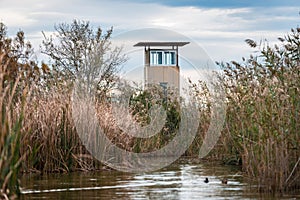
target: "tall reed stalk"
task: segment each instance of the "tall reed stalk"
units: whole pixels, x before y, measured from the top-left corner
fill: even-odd
[[[20,193],[19,189],[18,174],[21,164],[21,163],[24,158],[25,154],[20,154],[20,139],[22,134],[25,134],[23,129],[25,108],[26,108],[27,98],[28,89],[24,83],[21,79],[21,73],[16,75],[18,77],[12,82],[7,80],[7,69],[9,66],[10,59],[4,59],[5,55],[3,52],[0,56],[0,126],[0,155],[0,198],[7,199],[9,198],[13,199],[17,197]],[[20,93],[18,90],[23,87],[23,91]]]
[[[224,134],[228,142],[242,160],[243,170],[251,177],[257,180],[262,191],[275,192],[282,192],[300,187],[300,167],[299,163],[300,155],[300,136],[299,132],[300,128],[300,81],[300,28],[296,29],[292,29],[292,32],[284,38],[280,38],[282,44],[273,48],[268,45],[260,46],[260,54],[256,56],[252,56],[242,64],[235,62],[228,64],[222,64],[224,72],[222,76],[222,80],[227,92],[228,104],[227,117]],[[245,40],[251,47],[258,48],[257,44],[251,40]]]

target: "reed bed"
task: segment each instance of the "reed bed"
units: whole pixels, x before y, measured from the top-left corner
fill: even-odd
[[[22,149],[29,148],[30,152],[23,163],[22,168],[23,172],[39,172],[43,173],[56,172],[87,171],[103,169],[104,167],[100,162],[92,156],[82,143],[75,126],[72,116],[72,109],[71,94],[73,93],[63,90],[55,90],[39,96],[34,96],[28,104],[29,107],[24,116],[27,120],[28,126],[28,134],[24,137],[22,137]],[[115,144],[123,148],[130,150],[130,145],[128,145],[130,138],[120,131],[117,127],[114,120],[111,109],[111,105],[104,102],[96,102],[95,107],[101,128],[109,139]]]
[[[193,157],[197,157],[199,154],[199,150],[201,147],[203,143],[203,141],[206,136],[211,120],[210,121],[211,115],[211,105],[212,101],[210,93],[208,88],[206,82],[200,80],[196,83],[193,83],[190,79],[189,81],[189,85],[190,85],[189,89],[190,95],[194,97],[193,101],[198,105],[199,116],[199,124],[197,133],[193,142],[190,146],[185,153],[185,156]],[[212,151],[209,156],[209,159],[213,160],[211,159],[218,157],[218,160],[221,154],[217,154],[216,151],[216,147],[213,153]]]
[[[219,75],[219,80],[225,90],[227,107],[226,118],[222,135],[219,139],[218,143],[206,158],[209,160],[222,160],[226,164],[242,165],[242,169],[249,178],[257,182],[259,191],[277,194],[289,191],[294,192],[299,191],[300,187],[300,150],[299,146],[300,142],[300,75],[300,28],[290,30],[292,32],[283,38],[279,38],[281,44],[272,47],[266,43],[261,43],[259,46],[254,40],[245,40],[251,47],[256,48],[257,55],[252,55],[247,59],[243,58],[244,63],[240,63],[233,61],[230,63],[216,63],[221,67],[222,71]],[[206,85],[204,82],[199,81],[197,84],[190,82],[190,89],[199,105],[200,119],[199,130],[195,140],[188,150],[186,154],[192,157],[196,155],[202,143],[205,133],[210,122],[210,109],[211,97]]]
[[[226,149],[236,153],[235,157],[241,159],[243,170],[248,176],[256,179],[262,191],[271,192],[282,192],[300,188],[300,167],[299,163],[300,157],[300,136],[299,132],[300,124],[300,81],[300,54],[299,56],[300,42],[299,38],[300,28],[291,30],[293,31],[284,38],[280,38],[282,44],[273,48],[268,45],[257,46],[255,42],[251,40],[245,41],[251,46],[259,49],[260,54],[256,56],[250,56],[243,65],[236,62],[221,64],[223,68],[224,72],[221,76],[222,81],[226,89],[228,102],[227,116],[223,138],[227,145]]]
[[[20,155],[20,147],[21,145],[20,140],[21,136],[25,134],[24,129],[24,114],[26,111],[27,96],[29,91],[26,83],[22,79],[22,73],[15,74],[15,79],[12,81],[8,78],[10,74],[8,68],[11,61],[6,54],[1,52],[0,57],[0,130],[1,134],[0,139],[0,155],[1,153],[0,162],[0,199],[15,199],[18,195],[20,191],[19,190],[18,174],[23,160],[27,152]]]
[[[247,40],[248,45],[259,49],[259,54],[244,60],[243,64],[233,62],[225,64],[219,63],[223,70],[219,77],[220,82],[225,89],[227,97],[227,114],[223,132],[217,147],[209,156],[221,158],[228,163],[241,163],[244,173],[258,182],[260,190],[266,192],[278,192],[293,191],[300,188],[300,136],[299,132],[300,128],[300,63],[299,59],[300,39],[300,29],[292,29],[291,33],[284,38],[280,38],[282,45],[271,47],[267,45],[258,46],[253,40]],[[79,170],[84,171],[102,169],[103,165],[90,154],[82,143],[76,131],[72,116],[71,96],[72,92],[72,83],[66,81],[63,77],[59,77],[44,64],[40,69],[33,67],[35,76],[24,78],[24,74],[31,74],[20,71],[7,75],[7,69],[10,64],[1,53],[0,58],[0,129],[1,133],[0,144],[1,159],[0,164],[1,198],[14,198],[19,193],[18,180],[18,171],[47,173],[54,172],[67,172]],[[112,110],[113,104],[103,99],[95,102],[95,107],[100,125],[106,135],[114,144],[128,151],[141,152],[149,152],[160,148],[172,139],[178,128],[180,120],[180,110],[178,101],[168,94],[168,99],[164,99],[161,91],[145,91],[131,98],[130,103],[130,112],[137,122],[147,126],[149,122],[149,116],[148,109],[156,103],[162,106],[167,112],[167,121],[161,132],[148,139],[138,139],[131,136],[119,128]],[[185,154],[189,156],[197,156],[204,137],[210,122],[210,94],[204,82],[190,85],[199,106],[200,116],[200,121],[198,133],[193,143]],[[160,103],[152,101],[156,99],[161,99]],[[125,119],[127,116],[116,116]],[[13,75],[12,79],[7,78]]]

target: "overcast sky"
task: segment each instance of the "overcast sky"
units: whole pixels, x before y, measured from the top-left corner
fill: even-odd
[[[289,32],[290,28],[294,28],[299,25],[300,17],[299,13],[300,9],[300,0],[179,0],[71,0],[52,0],[48,1],[36,0],[0,0],[0,19],[8,28],[8,33],[13,36],[17,30],[23,30],[28,38],[33,44],[38,52],[42,37],[41,31],[48,33],[54,32],[54,24],[65,22],[72,22],[73,19],[77,19],[90,21],[93,26],[100,26],[104,29],[114,26],[114,36],[138,29],[145,28],[156,28],[165,29],[179,33],[191,39],[206,51],[208,56],[214,61],[228,61],[235,60],[240,61],[242,56],[247,57],[252,50],[245,44],[244,40],[250,38],[258,41],[262,39],[266,38],[272,43],[279,37],[284,35]]]

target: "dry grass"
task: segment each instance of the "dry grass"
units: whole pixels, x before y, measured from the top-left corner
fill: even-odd
[[[242,64],[234,62],[222,65],[224,70],[219,79],[226,89],[228,107],[227,116],[222,138],[218,144],[222,146],[216,154],[225,156],[228,162],[241,159],[243,169],[248,176],[257,180],[262,191],[275,192],[282,192],[295,189],[300,187],[300,136],[299,132],[300,128],[300,84],[299,37],[300,29],[296,29],[285,38],[281,47],[276,47],[263,46],[259,56],[252,56]],[[1,133],[0,146],[1,197],[8,198],[19,192],[17,176],[20,169],[25,172],[66,172],[78,170],[95,170],[103,167],[100,162],[91,156],[82,143],[76,131],[72,116],[71,95],[71,87],[48,76],[43,77],[43,83],[31,81],[30,84],[22,79],[22,73],[16,75],[13,82],[7,82],[5,78],[8,65],[1,54],[0,59],[0,129]],[[152,151],[160,148],[167,143],[178,129],[180,118],[178,103],[168,98],[168,104],[160,103],[167,111],[167,123],[161,132],[149,139],[135,139],[119,128],[112,112],[112,105],[103,101],[95,103],[99,122],[107,137],[116,145],[129,151],[142,152]],[[210,97],[206,85],[200,81],[199,85],[192,85],[200,107],[200,120],[199,133],[191,147],[187,150],[186,155],[197,155],[210,122]],[[149,119],[148,114],[144,109],[153,103],[151,97],[144,93],[131,100],[131,110],[137,121],[147,125]],[[246,40],[251,46],[256,47],[255,41]]]
[[[225,89],[227,98],[227,107],[226,118],[222,135],[217,145],[206,159],[221,159],[228,164],[241,164],[245,174],[258,183],[260,191],[278,193],[276,192],[295,191],[300,190],[300,136],[299,132],[300,128],[300,54],[300,28],[294,30],[284,38],[280,38],[281,45],[273,48],[267,45],[259,46],[252,40],[246,40],[247,43],[254,48],[258,48],[259,55],[251,56],[241,64],[234,61],[226,64],[220,62],[223,71],[219,76],[220,81],[223,85]],[[202,143],[207,127],[210,122],[210,98],[205,83],[201,82],[197,84],[191,83],[191,90],[194,94],[199,105],[205,105],[200,110],[200,121],[199,132],[194,142],[187,152],[188,155],[195,155]]]
[[[0,127],[1,136],[0,137],[0,152],[1,156],[0,161],[0,198],[6,199],[11,198],[16,198],[19,193],[18,174],[21,163],[27,153],[20,154],[20,137],[25,134],[23,127],[24,127],[24,114],[27,110],[25,109],[27,101],[28,89],[27,85],[22,79],[22,73],[16,74],[16,79],[12,81],[7,80],[8,70],[10,59],[4,59],[5,55],[3,52],[0,56]]]
[[[84,171],[95,170],[101,168],[102,166],[96,159],[92,157],[82,144],[75,127],[72,116],[71,96],[70,92],[63,92],[51,91],[46,94],[33,97],[28,105],[30,110],[24,116],[28,125],[28,134],[22,138],[22,144],[23,150],[29,149],[30,153],[27,157],[22,168],[25,171],[56,172],[66,172],[79,170]],[[111,123],[109,123],[110,118],[101,118],[108,111],[106,106],[98,104],[97,109],[101,119],[105,121],[101,123],[107,131],[111,131],[112,129],[108,127]]]
[[[251,177],[255,178],[258,182],[261,190],[271,192],[281,192],[300,187],[300,167],[299,163],[300,155],[300,151],[299,147],[300,139],[299,131],[300,125],[299,117],[300,113],[300,79],[299,50],[299,28],[287,36],[281,47],[276,46],[272,48],[268,46],[262,46],[260,57],[255,57],[251,56],[244,64],[233,62],[231,64],[223,65],[224,71],[223,82],[227,90],[228,104],[227,117],[224,134],[226,142],[231,145],[231,151],[237,153],[242,160],[243,170]],[[248,40],[247,42],[256,47],[255,42]]]

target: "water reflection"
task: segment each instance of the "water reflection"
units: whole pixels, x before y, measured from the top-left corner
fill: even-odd
[[[88,173],[80,173],[41,175],[26,175],[21,178],[22,192],[21,199],[39,199],[43,198],[50,199],[176,199],[180,200],[185,199],[237,199],[246,198],[251,199],[259,197],[258,194],[254,194],[248,191],[250,186],[244,182],[243,177],[241,176],[238,168],[228,167],[218,165],[204,164],[175,164],[162,170],[150,173],[131,174],[114,171],[107,171]],[[228,179],[228,184],[222,184],[221,180],[224,178]],[[206,176],[209,180],[209,183],[204,183]]]

